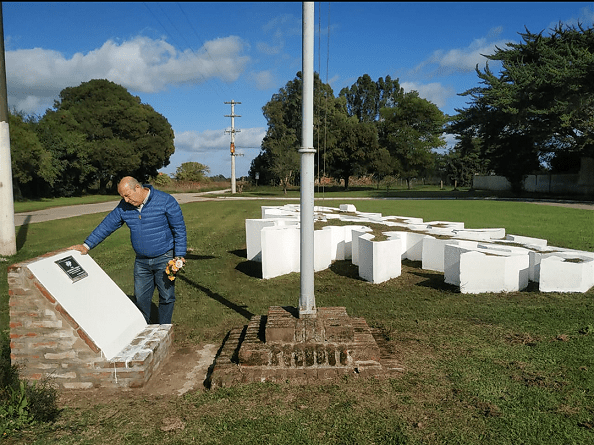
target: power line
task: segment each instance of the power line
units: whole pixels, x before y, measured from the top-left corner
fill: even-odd
[[[179,3],[176,3],[182,14],[186,20],[188,24],[194,33],[198,40],[202,42],[202,46],[206,54],[213,64],[217,73],[222,80],[223,74],[219,69],[218,65],[212,57],[209,52],[207,48],[203,39],[201,39],[196,30],[190,21],[185,11],[184,11]],[[229,88],[230,91],[234,89]]]
[[[151,10],[146,2],[143,3],[147,9],[163,29],[165,32],[177,46],[181,52],[182,45],[176,40],[156,14]],[[198,55],[193,49],[180,30],[176,26],[161,6],[159,4],[159,7],[162,13],[167,19],[171,25],[183,39],[186,45],[190,50],[198,59]],[[220,71],[218,70],[216,62],[211,57],[203,43],[202,44],[206,53],[212,62],[215,69],[219,76],[222,76]],[[222,92],[216,82],[214,84],[215,93],[221,97]],[[199,72],[195,73],[202,78],[205,84],[210,80],[206,76]],[[185,13],[180,7],[180,9],[184,15],[190,26],[195,31],[192,26],[189,22]]]

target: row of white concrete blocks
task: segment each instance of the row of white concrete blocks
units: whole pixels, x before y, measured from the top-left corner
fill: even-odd
[[[462,222],[435,221],[423,222],[421,218],[401,217],[359,212],[350,204],[343,204],[340,208],[314,207],[315,220],[328,222],[341,221],[341,225],[328,225],[314,232],[314,271],[320,271],[329,267],[334,260],[350,260],[358,266],[360,278],[373,283],[380,283],[401,275],[401,260],[421,261],[423,269],[443,272],[445,282],[459,287],[462,293],[508,292],[524,290],[530,281],[538,282],[541,292],[585,292],[594,286],[594,253],[590,252],[547,246],[547,240],[506,234],[504,228],[484,229],[465,229]],[[246,219],[247,259],[262,262],[262,277],[266,279],[300,271],[300,224],[298,203],[281,206],[262,206],[262,219]],[[387,226],[382,233],[386,239],[378,242],[371,233],[370,222]]]

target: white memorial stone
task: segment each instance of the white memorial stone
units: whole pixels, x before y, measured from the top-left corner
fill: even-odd
[[[31,263],[28,268],[51,295],[79,325],[89,337],[101,350],[107,360],[111,359],[127,346],[147,325],[142,314],[130,299],[89,255],[83,255],[73,249]],[[74,280],[55,262],[66,259],[71,256],[87,274],[83,279]],[[133,268],[127,263],[124,267]]]

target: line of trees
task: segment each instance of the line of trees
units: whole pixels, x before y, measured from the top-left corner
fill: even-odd
[[[367,74],[360,77],[353,86],[343,89],[336,98],[331,87],[323,83],[315,72],[314,77],[314,102],[317,111],[314,117],[314,141],[318,141],[318,150],[324,150],[323,156],[317,158],[318,168],[328,176],[344,181],[346,190],[349,186],[349,177],[370,174],[379,179],[393,174],[407,180],[426,174],[435,169],[434,150],[445,146],[443,134],[446,117],[433,103],[419,97],[417,92],[404,92],[397,81],[387,76],[374,82]],[[253,179],[257,171],[263,184],[274,180],[285,188],[298,178],[300,162],[298,152],[301,142],[301,92],[302,76],[300,71],[294,80],[288,82],[262,109],[268,124],[268,130],[263,140],[260,154],[252,161],[249,174]]]
[[[378,181],[384,178],[400,178],[410,183],[411,178],[440,177],[462,186],[471,185],[475,173],[495,173],[506,177],[518,192],[526,175],[541,172],[577,172],[582,157],[594,157],[594,28],[560,25],[547,34],[523,31],[521,43],[511,43],[485,58],[502,63],[498,75],[491,71],[488,62],[484,70],[476,69],[480,85],[461,94],[469,99],[467,108],[457,109],[455,116],[446,116],[432,103],[420,97],[416,91],[404,92],[398,80],[387,76],[374,81],[366,74],[336,96],[330,86],[314,75],[314,140],[318,150],[317,171],[343,182],[347,190],[352,176],[373,175]],[[114,191],[121,176],[132,175],[143,181],[157,176],[158,170],[168,165],[174,150],[174,133],[167,119],[121,86],[106,80],[92,80],[75,87],[65,88],[44,116],[27,116],[14,110],[10,116],[11,154],[15,196],[29,198],[79,195],[93,190],[101,192]],[[301,72],[262,107],[268,127],[258,156],[252,161],[249,174],[253,180],[258,172],[260,184],[277,183],[285,187],[298,182],[300,163],[298,151],[301,146]],[[202,178],[208,173],[208,166],[188,162],[176,171],[177,178]],[[444,135],[455,135],[456,144],[446,152]]]
[[[505,49],[497,48],[494,54],[484,56],[490,61],[500,61],[502,68],[497,76],[488,66],[482,71],[475,67],[481,85],[460,94],[469,98],[468,107],[456,110],[455,116],[446,116],[432,103],[419,97],[416,91],[404,93],[397,80],[387,76],[374,81],[366,74],[335,97],[331,87],[314,75],[314,141],[318,141],[318,171],[343,182],[348,190],[350,176],[372,175],[379,179],[392,175],[409,181],[413,177],[440,176],[460,185],[471,186],[474,174],[494,173],[506,177],[518,193],[527,175],[540,172],[577,172],[581,157],[594,157],[594,29],[559,24],[547,35],[524,32],[520,43],[509,43]],[[262,107],[269,126],[260,153],[252,162],[249,174],[252,179],[258,172],[261,183],[278,182],[285,187],[298,181],[301,125],[301,72]],[[444,134],[454,134],[457,143],[445,152]]]
[[[15,196],[30,198],[72,196],[87,193],[92,187],[102,193],[114,191],[121,177],[132,175],[142,181],[156,176],[160,168],[167,166],[174,151],[174,132],[166,118],[157,112],[149,105],[141,103],[140,98],[133,96],[123,87],[107,80],[92,80],[75,87],[69,87],[62,90],[52,109],[48,109],[43,116],[27,116],[14,110],[9,117],[12,167]]]

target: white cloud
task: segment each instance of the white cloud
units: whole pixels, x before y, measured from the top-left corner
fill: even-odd
[[[434,51],[428,59],[416,66],[411,75],[418,74],[424,72],[430,77],[438,75],[449,75],[457,73],[466,73],[474,71],[477,65],[483,69],[487,60],[485,55],[491,55],[496,51],[496,47],[504,49],[508,42],[503,40],[492,40],[501,34],[501,28],[492,28],[486,37],[474,40],[466,48],[456,48],[448,51],[440,50]]]
[[[268,56],[278,55],[282,50],[284,45],[281,43],[275,46],[270,45],[264,42],[258,42],[256,46],[258,50],[259,51],[264,54]]]
[[[418,92],[419,96],[435,104],[439,108],[441,109],[445,107],[448,99],[457,95],[454,88],[450,86],[444,86],[440,83],[421,84],[413,82],[402,82],[400,85],[406,93],[414,90]]]
[[[175,144],[176,150],[198,153],[205,153],[215,151],[230,150],[230,134],[224,130],[206,130],[202,132],[187,131],[175,134]],[[240,154],[242,149],[248,149],[259,148],[266,132],[266,128],[255,128],[241,129],[236,133],[235,138],[236,152]]]
[[[188,50],[181,53],[163,39],[155,40],[141,36],[120,43],[110,40],[104,43],[101,47],[86,54],[76,53],[69,60],[59,52],[39,48],[10,51],[6,52],[7,82],[10,106],[25,112],[39,112],[39,108],[29,108],[41,105],[47,107],[53,104],[62,89],[69,86],[75,86],[92,79],[107,79],[119,84],[127,89],[137,92],[152,93],[164,90],[169,85],[200,84],[216,77],[226,82],[235,82],[251,61],[249,57],[242,55],[248,46],[239,37],[233,36],[216,39],[205,43],[201,49],[195,52]]]
[[[300,36],[302,32],[302,21],[300,17],[297,17],[292,14],[282,14],[272,19],[261,28],[266,33],[271,33],[280,39],[283,36],[293,36],[297,35]]]
[[[591,27],[594,22],[594,10],[591,5],[580,9],[579,17],[572,17],[563,21],[563,24],[567,26],[573,26],[577,27],[578,24],[582,24],[586,28]],[[549,31],[552,30],[559,25],[559,21],[549,23],[545,31]],[[539,32],[542,30],[535,30],[529,29],[530,32]]]
[[[250,82],[256,89],[261,90],[265,90],[276,86],[276,80],[274,76],[270,70],[263,71],[250,73]]]

